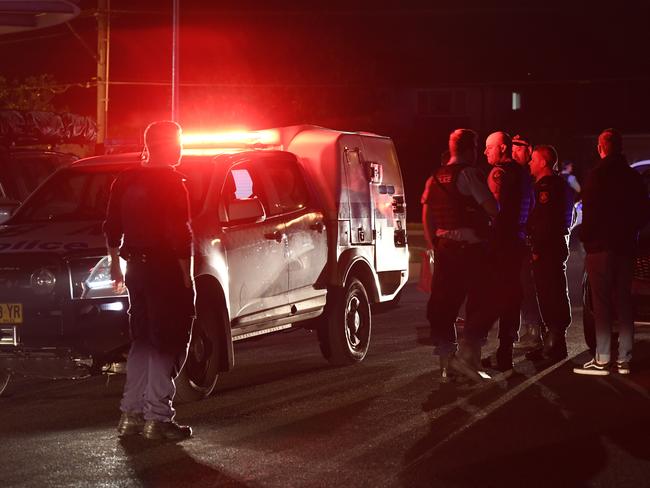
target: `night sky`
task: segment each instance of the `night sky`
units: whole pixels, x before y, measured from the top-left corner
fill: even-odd
[[[181,100],[185,117],[203,119],[210,103],[227,110],[223,117],[233,123],[237,117],[252,117],[251,122],[288,122],[301,111],[295,105],[341,87],[386,88],[427,86],[441,82],[464,83],[566,81],[615,79],[650,80],[649,37],[647,33],[648,9],[643,2],[625,1],[611,3],[554,1],[536,2],[326,2],[255,2],[251,1],[207,2],[185,0],[181,1]],[[170,78],[171,31],[171,2],[113,0],[110,75],[112,82],[168,82]],[[90,81],[95,73],[94,61],[64,25],[48,29],[4,36],[0,41],[3,76],[10,77],[46,72],[54,75],[59,82],[75,84]],[[133,110],[164,113],[168,108],[168,87],[117,85],[111,87],[111,118],[117,125],[133,116]],[[72,86],[57,102],[81,113],[94,114],[94,90]],[[85,13],[71,23],[93,49],[96,45],[95,22],[91,14],[95,1],[80,1]],[[267,95],[270,110],[259,105]]]

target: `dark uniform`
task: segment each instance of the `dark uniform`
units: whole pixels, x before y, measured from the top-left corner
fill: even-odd
[[[466,310],[465,339],[478,345],[490,324],[485,312],[486,302],[485,290],[488,286],[488,268],[487,237],[490,221],[477,198],[484,201],[492,198],[477,169],[464,163],[453,163],[440,168],[428,179],[422,198],[422,203],[428,206],[435,222],[434,254],[435,260],[430,297],[427,310],[436,354],[442,356],[452,354],[457,348],[455,321],[461,304],[467,297]],[[463,184],[458,184],[462,176]],[[463,186],[464,193],[458,187]]]
[[[172,401],[175,391],[174,380],[185,361],[194,315],[194,289],[186,287],[179,259],[190,259],[192,255],[192,240],[187,191],[181,174],[169,166],[135,168],[124,172],[117,177],[112,187],[104,229],[109,248],[118,248],[123,238],[120,254],[128,263],[125,280],[129,293],[129,309],[132,343],[127,362],[127,379],[121,404],[121,411],[143,413],[146,420],[169,421],[175,416]]]
[[[566,357],[565,332],[571,322],[571,315],[566,276],[566,262],[568,258],[568,236],[572,221],[573,204],[575,193],[560,175],[552,174],[541,178],[535,184],[535,206],[529,218],[527,228],[532,247],[533,259],[533,268],[538,302],[544,324],[550,335],[546,338],[547,353],[558,359]]]
[[[525,225],[532,206],[531,180],[525,168],[513,161],[495,164],[489,175],[488,184],[499,205],[499,212],[495,221],[494,243],[493,247],[495,271],[500,282],[495,291],[499,294],[496,298],[500,310],[499,327],[500,348],[497,357],[497,362],[501,351],[504,356],[504,363],[512,362],[512,345],[518,338],[518,331],[520,324],[520,312],[523,296],[521,277],[523,260],[526,252],[525,243],[526,232]]]

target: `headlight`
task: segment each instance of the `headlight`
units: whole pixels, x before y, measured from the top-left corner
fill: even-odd
[[[35,293],[39,295],[45,295],[49,294],[54,290],[56,283],[56,276],[49,270],[45,268],[41,268],[32,274],[30,280],[30,284]]]
[[[113,281],[110,274],[110,256],[105,256],[92,269],[89,276],[84,282],[82,298],[99,298],[117,296],[123,296],[127,293],[116,293],[113,288]],[[120,258],[120,266],[124,274],[126,271],[126,261]]]

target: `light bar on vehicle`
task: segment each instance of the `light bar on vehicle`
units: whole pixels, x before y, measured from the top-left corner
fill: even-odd
[[[280,135],[278,131],[270,129],[268,130],[250,131],[240,130],[234,131],[194,133],[188,132],[182,134],[183,154],[203,155],[207,155],[230,150],[252,148],[262,148],[276,147],[280,145]]]

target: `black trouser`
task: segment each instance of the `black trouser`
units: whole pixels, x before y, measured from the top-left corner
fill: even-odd
[[[522,326],[533,326],[539,329],[543,323],[540,313],[538,304],[537,295],[533,273],[532,254],[530,248],[527,246],[522,263],[522,275],[521,275],[523,295],[521,310],[521,318]],[[527,333],[525,328],[524,333]]]
[[[492,305],[489,294],[490,284],[487,249],[483,244],[463,245],[446,240],[441,240],[434,253],[434,269],[432,279],[431,294],[428,304],[427,313],[436,354],[445,355],[456,351],[457,345],[455,322],[461,304],[467,297],[464,336],[467,341],[479,344],[482,338],[493,322],[494,314],[491,310]]]
[[[127,362],[127,377],[121,407],[124,412],[142,412],[147,420],[167,421],[173,419],[175,413],[172,403],[176,389],[174,381],[186,359],[194,315],[194,289],[185,287],[179,262],[174,257],[161,257],[132,253],[127,255],[128,261],[126,276],[130,307],[129,312],[132,343]]]
[[[544,324],[549,331],[558,336],[563,337],[566,330],[572,322],[566,275],[566,264],[568,257],[568,248],[564,236],[546,249],[538,250],[539,253],[533,261],[533,270],[537,294],[537,299]]]
[[[511,344],[518,340],[518,332],[520,325],[520,313],[523,297],[523,291],[521,279],[522,267],[526,249],[524,244],[519,242],[514,245],[499,248],[495,251],[494,262],[494,268],[497,296],[496,300],[499,306],[499,330],[498,335],[500,344]]]

